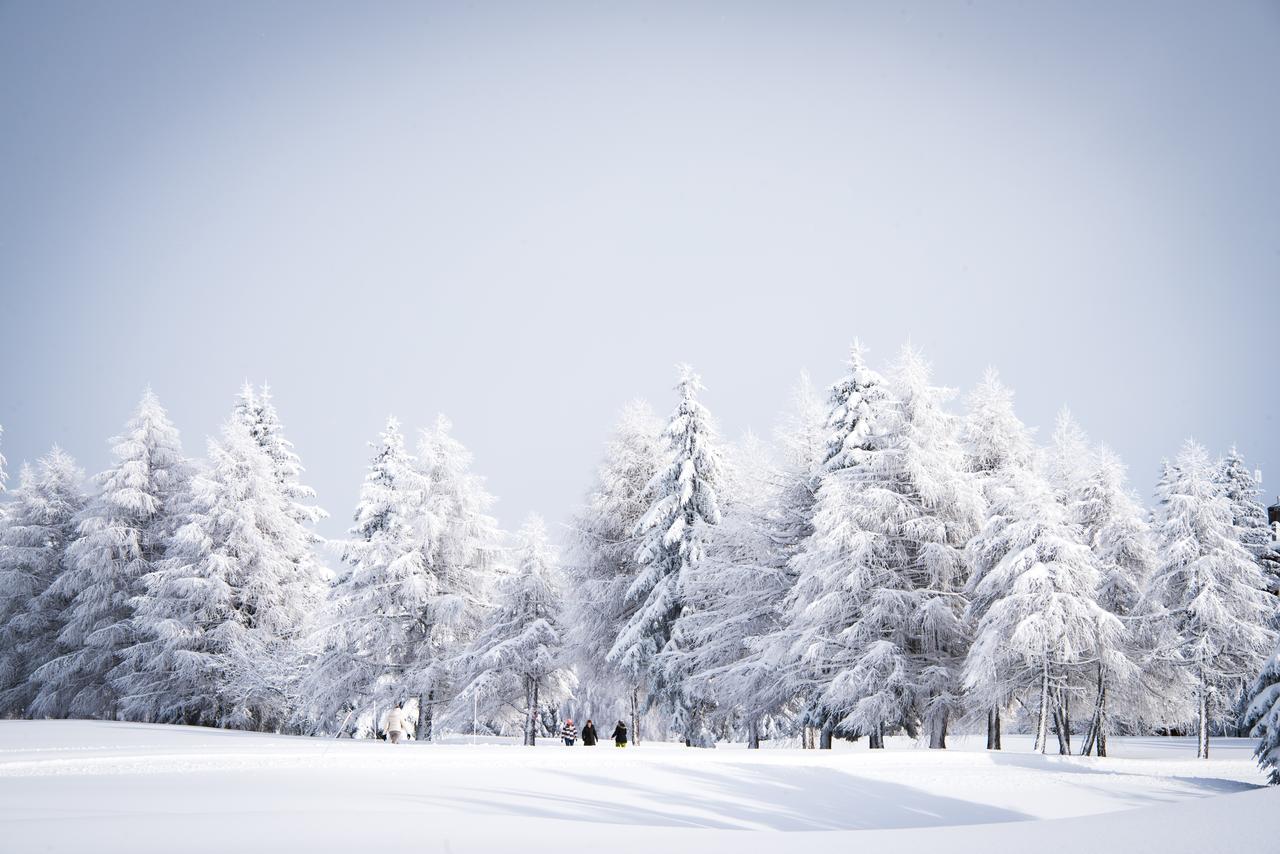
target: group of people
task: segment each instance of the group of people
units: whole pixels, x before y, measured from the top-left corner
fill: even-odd
[[[573,747],[578,737],[578,732],[572,719],[567,719],[560,732],[560,735],[566,746]],[[584,746],[595,746],[597,742],[597,732],[592,720],[588,719],[581,732],[582,741]],[[612,735],[616,747],[626,748],[628,740],[627,728],[624,722],[619,720]]]
[[[400,702],[388,712],[386,719],[386,730],[390,743],[398,744],[405,734],[407,722]],[[559,733],[566,746],[574,747],[579,735],[572,719],[567,719]],[[597,732],[592,720],[588,719],[581,732],[581,738],[584,746],[596,746],[598,738]],[[628,731],[625,723],[619,720],[612,735],[616,747],[625,748],[628,742]]]

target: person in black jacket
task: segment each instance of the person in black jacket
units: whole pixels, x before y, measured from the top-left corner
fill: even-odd
[[[584,746],[595,746],[597,742],[597,733],[592,720],[588,719],[583,727],[581,731],[581,736]]]
[[[627,728],[624,722],[620,720],[615,728],[613,735],[616,747],[622,748],[626,748],[628,739],[627,732]]]

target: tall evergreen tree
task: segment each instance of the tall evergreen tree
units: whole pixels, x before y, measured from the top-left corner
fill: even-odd
[[[549,544],[543,520],[531,515],[517,535],[515,572],[500,581],[496,605],[466,655],[461,658],[463,688],[458,698],[466,705],[468,700],[484,704],[486,718],[506,718],[512,710],[519,712],[525,746],[535,745],[540,704],[555,703],[570,696],[574,683],[572,672],[566,665],[563,587],[554,550]]]
[[[967,413],[962,426],[967,468],[972,473],[986,508],[986,521],[966,546],[973,570],[966,592],[969,597],[967,620],[976,627],[992,601],[986,596],[975,595],[981,582],[1005,557],[1012,544],[1006,530],[1016,520],[1012,513],[1023,502],[1027,479],[1033,475],[1036,459],[1032,431],[1023,424],[1014,411],[1014,393],[1000,381],[995,369],[988,369],[982,381],[969,396]],[[1001,714],[1010,697],[986,709],[987,749],[1001,749]]]
[[[268,731],[279,730],[290,721],[298,704],[294,672],[311,615],[310,581],[297,573],[296,555],[309,546],[309,534],[294,514],[292,504],[275,476],[272,462],[245,424],[233,417],[224,427],[221,440],[209,442],[209,467],[192,480],[190,502],[181,528],[172,536],[166,558],[142,578],[144,590],[136,598],[136,643],[125,653],[122,665],[116,669],[116,684],[128,714],[146,719]]]
[[[659,653],[678,653],[680,642],[677,623],[685,607],[684,586],[692,567],[702,559],[707,526],[719,524],[720,513],[717,494],[721,478],[718,442],[709,412],[696,398],[702,387],[699,377],[687,366],[681,366],[677,387],[680,400],[663,433],[666,444],[664,464],[649,484],[652,502],[635,529],[640,541],[635,556],[640,571],[624,594],[628,602],[638,603],[638,608],[618,636],[608,655],[609,660],[635,675],[647,674],[650,691],[672,705],[687,741],[705,743],[702,717],[706,698],[692,696],[675,672],[665,672],[656,664]]]
[[[900,688],[873,675],[873,668],[859,666],[863,649],[848,640],[870,593],[860,571],[844,572],[844,567],[864,567],[871,558],[871,541],[861,536],[860,508],[852,498],[861,491],[862,466],[876,449],[880,425],[888,418],[891,401],[883,379],[866,365],[862,346],[854,343],[847,372],[829,391],[824,446],[812,482],[812,504],[801,521],[789,567],[795,580],[785,606],[784,626],[769,651],[784,666],[784,678],[795,692],[808,698],[806,721],[823,727],[823,747],[828,747],[835,722],[861,707],[860,719],[848,722],[866,730],[877,747],[883,724],[901,724]]]
[[[1280,562],[1272,549],[1273,531],[1268,521],[1266,509],[1259,499],[1261,489],[1236,448],[1232,448],[1219,464],[1218,477],[1232,508],[1233,519],[1240,541],[1259,563],[1270,592],[1280,595]]]
[[[587,693],[620,699],[630,711],[632,741],[639,742],[642,681],[638,673],[619,666],[607,658],[621,631],[629,624],[642,603],[625,595],[641,568],[635,557],[640,537],[636,532],[651,502],[650,484],[662,463],[659,440],[662,426],[645,402],[635,401],[626,406],[605,449],[604,459],[598,470],[596,483],[573,521],[566,566],[573,581],[569,646],[574,652],[575,668]]]
[[[378,441],[361,489],[350,540],[344,545],[343,558],[348,568],[330,592],[323,649],[308,679],[308,696],[316,708],[316,719],[326,724],[345,714],[347,718],[405,699],[407,673],[416,666],[416,656],[426,639],[427,619],[432,601],[439,593],[439,582],[424,553],[419,529],[438,527],[426,505],[427,484],[417,469],[417,459],[407,452],[397,419],[390,418]]]
[[[1259,671],[1275,636],[1266,626],[1273,611],[1258,564],[1240,542],[1231,505],[1214,465],[1201,445],[1188,441],[1183,447],[1163,489],[1155,527],[1159,559],[1146,595],[1167,614],[1167,624],[1177,631],[1170,651],[1194,680],[1199,733],[1198,757],[1208,758],[1210,725],[1227,715],[1242,684]]]
[[[1151,653],[1157,646],[1150,624],[1155,616],[1142,610],[1142,594],[1155,563],[1151,530],[1137,501],[1127,488],[1125,467],[1118,457],[1104,446],[1092,454],[1083,474],[1074,513],[1085,541],[1095,555],[1100,575],[1095,598],[1101,607],[1118,618],[1126,629],[1125,648],[1102,649],[1097,668],[1093,716],[1087,730],[1083,753],[1088,754],[1096,748],[1098,756],[1105,756],[1112,697],[1119,700],[1119,707],[1133,723],[1147,715],[1148,692],[1142,689],[1143,684],[1172,684],[1161,663],[1152,659]],[[1155,679],[1139,679],[1135,667],[1145,667]]]
[[[63,571],[66,548],[75,535],[76,521],[87,500],[81,486],[85,477],[72,458],[56,446],[33,467],[24,466],[5,517],[0,517],[0,698],[0,717],[13,717],[25,714],[36,692],[36,683],[30,680],[31,674],[50,659],[61,626],[62,614],[68,603],[65,597],[52,594],[48,589]]]
[[[132,599],[144,591],[142,580],[164,556],[165,545],[174,530],[188,487],[191,467],[182,454],[178,431],[173,427],[155,395],[148,388],[124,434],[114,440],[115,465],[95,478],[99,490],[81,515],[75,540],[67,547],[67,567],[49,588],[52,595],[69,599],[66,617],[57,639],[56,654],[33,674],[40,686],[30,708],[36,716],[118,717],[118,695],[110,679],[125,650],[134,643]]]
[[[483,480],[470,470],[472,455],[450,432],[453,425],[441,415],[432,429],[424,430],[418,451],[420,473],[424,482],[426,512],[419,518],[418,535],[423,557],[435,580],[425,616],[423,638],[414,655],[415,666],[405,676],[405,690],[418,698],[417,739],[431,740],[436,706],[447,708],[455,693],[458,662],[479,630],[489,603],[501,548],[501,537],[495,520],[487,513],[494,500],[484,488]]]
[[[1268,782],[1272,785],[1280,785],[1280,647],[1276,648],[1263,665],[1259,674],[1246,693],[1250,700],[1242,716],[1241,725],[1248,731],[1250,736],[1260,740],[1254,752],[1259,765],[1268,775]]]

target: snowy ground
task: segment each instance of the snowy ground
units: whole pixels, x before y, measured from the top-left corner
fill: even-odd
[[[799,842],[805,852],[931,850],[992,854],[1022,846],[1038,852],[1280,852],[1280,790],[1263,788],[1246,740],[1216,740],[1211,761],[1196,761],[1190,739],[1112,739],[1113,757],[1104,760],[1034,756],[1026,739],[1007,735],[1005,752],[987,753],[978,739],[956,739],[950,751],[930,751],[897,739],[883,752],[843,743],[833,752],[725,747],[705,752],[666,744],[568,749],[551,740],[533,750],[506,744],[407,745],[280,737],[191,728],[74,721],[0,722],[0,851],[345,851],[388,849],[442,852],[521,851],[717,851],[785,853]]]

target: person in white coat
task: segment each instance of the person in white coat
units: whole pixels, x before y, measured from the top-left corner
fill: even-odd
[[[386,729],[390,743],[395,744],[399,743],[405,728],[405,719],[401,703],[397,703],[388,713],[386,719]]]

